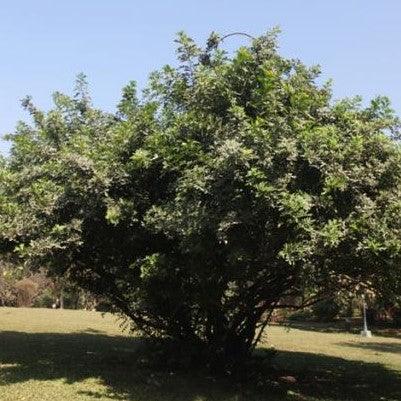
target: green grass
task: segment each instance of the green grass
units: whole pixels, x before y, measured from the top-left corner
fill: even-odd
[[[147,401],[209,401],[304,400],[352,400],[359,401],[401,400],[401,338],[376,336],[370,339],[364,339],[354,334],[321,332],[318,328],[288,330],[282,327],[270,327],[268,333],[268,342],[280,351],[274,362],[279,392],[250,385],[238,385],[191,372],[149,372],[136,362],[135,352],[141,340],[122,334],[114,317],[93,312],[80,311],[0,308],[0,401],[45,401],[124,400]],[[296,383],[286,383],[282,376],[291,376],[296,379]]]

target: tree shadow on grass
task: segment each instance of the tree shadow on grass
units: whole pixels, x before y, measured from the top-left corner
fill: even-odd
[[[361,361],[352,361],[337,357],[331,357],[327,355],[287,351],[280,352],[277,361],[282,368],[287,368],[292,375],[298,378],[296,391],[304,396],[310,396],[318,399],[367,401],[390,400],[401,400],[401,373],[388,369],[378,363],[369,363]]]
[[[401,399],[401,376],[377,364],[349,361],[339,358],[296,352],[280,352],[274,363],[271,378],[279,390],[273,391],[271,386],[258,388],[255,382],[239,384],[191,372],[152,371],[143,367],[138,363],[136,351],[144,340],[127,337],[85,333],[74,333],[68,334],[48,333],[0,332],[0,392],[2,386],[25,382],[29,380],[44,381],[62,379],[69,385],[90,378],[98,378],[107,388],[106,392],[96,391],[81,392],[86,398],[145,401],[227,401],[292,400],[296,399],[291,394],[299,394],[300,399],[307,400],[311,397],[324,400],[353,400],[376,401],[380,399],[393,400]],[[283,381],[280,377],[289,375],[295,377],[297,382],[291,383]]]
[[[326,333],[331,333],[352,332],[356,332],[359,330],[354,327],[349,327],[343,322],[333,322],[325,323],[321,322],[297,321],[290,321],[281,325],[290,329],[297,329],[307,331],[312,331]]]
[[[345,321],[327,322],[295,321],[290,321],[279,325],[284,327],[297,329],[305,331],[311,331],[325,333],[344,333],[359,334],[362,329],[362,323],[356,323],[354,322],[350,325],[345,322]],[[401,339],[401,329],[393,328],[383,325],[385,326],[377,326],[369,327],[372,329],[375,336],[383,337]]]
[[[383,342],[385,343],[377,342],[344,342],[336,344],[338,345],[357,348],[366,349],[379,352],[391,353],[400,354],[401,356],[401,343]]]

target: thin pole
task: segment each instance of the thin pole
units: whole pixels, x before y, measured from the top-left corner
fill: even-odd
[[[363,328],[366,333],[368,330],[367,324],[366,307],[365,297],[363,295],[363,322],[364,326]]]

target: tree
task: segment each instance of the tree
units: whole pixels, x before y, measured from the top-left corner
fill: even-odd
[[[235,364],[252,353],[274,309],[307,306],[338,291],[364,286],[381,293],[400,294],[401,257],[401,153],[397,138],[400,125],[386,98],[379,97],[363,108],[359,98],[332,102],[330,84],[318,85],[319,68],[309,68],[297,60],[284,59],[277,53],[275,32],[271,32],[240,48],[232,57],[220,49],[220,36],[212,34],[204,50],[182,33],[178,39],[178,67],[167,66],[152,75],[144,95],[139,99],[134,82],[125,88],[116,114],[102,112],[91,105],[84,77],[80,76],[73,98],[55,93],[55,108],[47,113],[37,110],[29,97],[23,103],[35,121],[32,127],[21,123],[10,137],[13,149],[1,168],[0,207],[1,253],[32,268],[45,265],[53,275],[62,275],[106,299],[131,322],[133,328],[151,336],[173,338],[200,350],[209,363]]]

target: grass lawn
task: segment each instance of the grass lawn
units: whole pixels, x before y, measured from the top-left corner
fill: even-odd
[[[123,400],[146,401],[212,401],[301,400],[305,401],[320,400],[391,401],[401,401],[401,338],[376,336],[370,339],[365,339],[353,334],[320,332],[318,328],[288,329],[281,327],[270,327],[267,340],[281,352],[274,361],[281,393],[244,385],[240,386],[191,373],[163,372],[150,372],[138,366],[135,357],[135,350],[141,340],[122,334],[114,317],[93,312],[60,310],[0,308],[0,401],[46,401]]]

